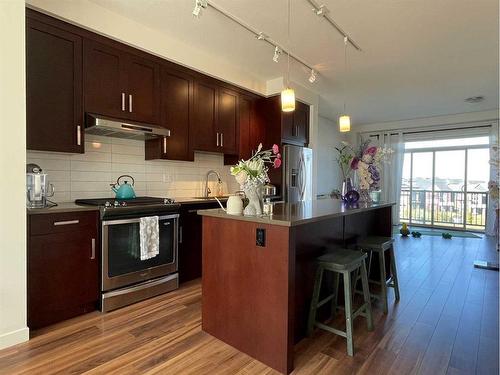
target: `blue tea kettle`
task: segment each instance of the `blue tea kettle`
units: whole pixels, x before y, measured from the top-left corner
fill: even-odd
[[[133,188],[135,182],[133,177],[129,175],[123,175],[118,177],[116,183],[110,184],[111,188],[115,194],[115,199],[123,200],[136,198],[135,192]],[[126,177],[130,178],[133,184],[129,184],[127,180],[124,180],[123,183],[119,183],[121,179]]]

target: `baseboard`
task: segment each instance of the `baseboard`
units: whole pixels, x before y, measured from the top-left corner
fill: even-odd
[[[0,349],[6,348],[29,340],[29,329],[30,328],[27,327],[3,334],[0,335]]]

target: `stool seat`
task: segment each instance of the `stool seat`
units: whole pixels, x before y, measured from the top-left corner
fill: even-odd
[[[317,262],[322,264],[328,268],[341,271],[359,267],[360,262],[367,258],[367,254],[360,251],[355,251],[344,249],[334,249],[334,250],[317,258]]]
[[[383,251],[387,250],[391,247],[394,242],[394,239],[390,237],[373,236],[369,236],[365,238],[358,241],[357,246],[364,250],[383,250]]]

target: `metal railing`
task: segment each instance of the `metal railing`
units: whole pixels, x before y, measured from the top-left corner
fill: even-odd
[[[486,225],[486,221],[488,201],[488,192],[477,192],[443,191],[419,190],[414,190],[402,189],[400,197],[400,221],[416,224],[451,227],[462,229],[484,230]]]

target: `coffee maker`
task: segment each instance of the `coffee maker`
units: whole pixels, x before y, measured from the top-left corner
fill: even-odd
[[[44,208],[53,206],[55,204],[46,199],[53,196],[55,190],[53,185],[48,182],[48,175],[42,172],[41,167],[35,164],[27,164],[26,173],[26,190],[27,188],[26,202],[28,208]]]

